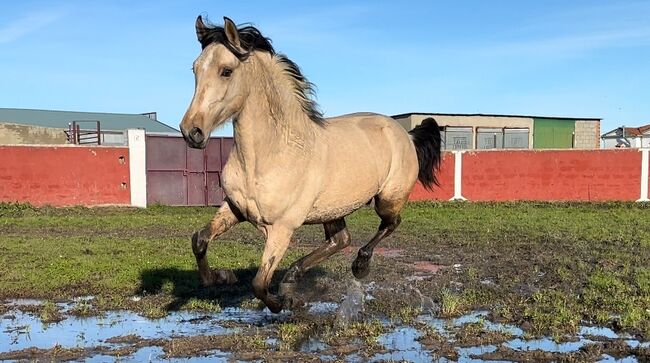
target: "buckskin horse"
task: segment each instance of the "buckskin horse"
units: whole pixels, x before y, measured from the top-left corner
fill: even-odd
[[[196,34],[203,50],[193,64],[196,91],[180,125],[183,136],[190,148],[205,148],[214,128],[232,119],[234,134],[234,144],[223,172],[222,180],[226,198],[213,219],[192,237],[192,249],[197,261],[201,281],[204,286],[238,281],[231,270],[210,269],[206,256],[209,242],[240,222],[248,221],[263,233],[266,240],[259,269],[252,283],[254,295],[263,301],[272,312],[276,313],[294,304],[296,280],[307,270],[349,245],[351,240],[344,218],[361,207],[374,200],[374,208],[381,221],[376,235],[360,249],[352,265],[352,273],[360,280],[368,275],[370,262],[375,246],[394,231],[400,223],[400,214],[417,179],[427,188],[438,183],[435,176],[440,164],[440,130],[434,119],[428,119],[408,133],[390,117],[371,113],[358,113],[325,119],[313,99],[312,84],[306,80],[297,65],[284,55],[276,52],[270,42],[253,26],[237,26],[226,17],[222,27],[207,23],[199,16],[196,21]],[[269,293],[269,285],[275,270],[288,248],[293,232],[303,224],[323,224],[326,242],[312,252],[291,264],[280,284],[277,295]]]

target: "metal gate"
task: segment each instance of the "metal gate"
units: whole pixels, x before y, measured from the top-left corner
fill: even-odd
[[[187,146],[182,137],[177,136],[147,135],[146,142],[147,194],[147,205],[163,204],[161,205],[193,206],[220,205],[224,199],[224,194],[221,181],[222,171],[233,144],[233,138],[212,138],[205,149],[193,149]]]

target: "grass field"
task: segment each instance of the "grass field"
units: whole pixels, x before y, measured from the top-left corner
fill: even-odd
[[[408,321],[421,312],[411,290],[416,289],[433,301],[440,316],[455,316],[478,309],[487,309],[494,320],[516,324],[531,336],[550,335],[556,337],[574,333],[580,324],[607,326],[643,340],[650,340],[650,205],[635,203],[411,203],[404,211],[400,228],[380,246],[387,249],[373,257],[372,271],[366,282],[374,281],[379,288],[367,306],[369,316],[385,316]],[[121,208],[33,208],[27,205],[0,205],[0,299],[16,298],[63,299],[86,295],[96,296],[96,310],[129,309],[151,316],[160,316],[178,309],[215,311],[227,306],[258,307],[250,289],[250,281],[256,270],[263,246],[261,235],[248,224],[239,225],[211,244],[208,255],[213,267],[233,268],[240,279],[240,284],[205,289],[199,287],[194,258],[190,246],[191,233],[206,223],[215,212],[214,208],[177,208],[156,206],[145,210]],[[299,287],[307,301],[339,301],[352,277],[350,266],[358,247],[368,241],[377,228],[378,220],[372,209],[363,209],[347,218],[354,248],[337,255],[305,276]],[[305,226],[298,230],[281,269],[323,241],[321,226]],[[313,333],[313,324],[293,320],[294,326],[279,327],[279,332],[289,341],[301,335]],[[428,276],[419,266],[433,266]]]

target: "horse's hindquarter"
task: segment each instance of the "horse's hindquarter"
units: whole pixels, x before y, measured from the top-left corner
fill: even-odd
[[[328,120],[322,134],[322,140],[326,145],[327,154],[323,171],[325,175],[321,190],[307,219],[307,223],[317,223],[345,216],[368,202],[385,188],[402,189],[407,196],[417,177],[417,161],[414,148],[407,133],[393,120],[385,116],[374,114],[354,114]]]

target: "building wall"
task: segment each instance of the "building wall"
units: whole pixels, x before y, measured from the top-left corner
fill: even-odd
[[[577,120],[575,123],[575,148],[580,149],[596,149],[600,148],[600,122],[589,121],[585,121]]]
[[[17,144],[41,144],[45,145],[60,144],[66,144],[67,142],[66,136],[63,129],[37,126],[15,124],[11,123],[0,122],[0,145]]]
[[[650,135],[644,135],[636,137],[628,136],[627,135],[626,139],[630,144],[630,148],[650,148]],[[615,148],[623,138],[609,137],[603,139],[603,148],[609,149],[610,148]]]
[[[421,123],[425,118],[434,117],[440,126],[472,127],[475,137],[478,128],[525,128],[529,130],[529,148],[570,148],[571,139],[575,131],[575,148],[582,149],[600,149],[600,122],[595,120],[583,120],[555,119],[524,117],[482,116],[450,115],[436,115],[414,114],[395,120],[408,131]],[[552,133],[547,135],[536,135],[536,127],[539,131],[541,125],[549,126],[543,129]],[[558,144],[552,140],[554,128],[558,128]],[[474,137],[472,148],[476,149],[476,138]],[[561,136],[567,140],[560,141]],[[552,146],[556,144],[560,146]]]
[[[70,206],[75,205],[131,205],[129,161],[129,147],[86,147],[70,145],[58,146],[13,146],[0,146],[0,202],[18,202],[36,205]]]
[[[477,128],[525,128],[529,129],[529,147],[533,146],[533,119],[524,117],[510,117],[488,116],[475,116],[453,115],[430,115],[414,114],[397,121],[404,127],[407,125],[409,130],[420,124],[425,118],[433,117],[440,126],[472,127],[475,136]],[[474,137],[472,148],[476,147],[476,141]]]

